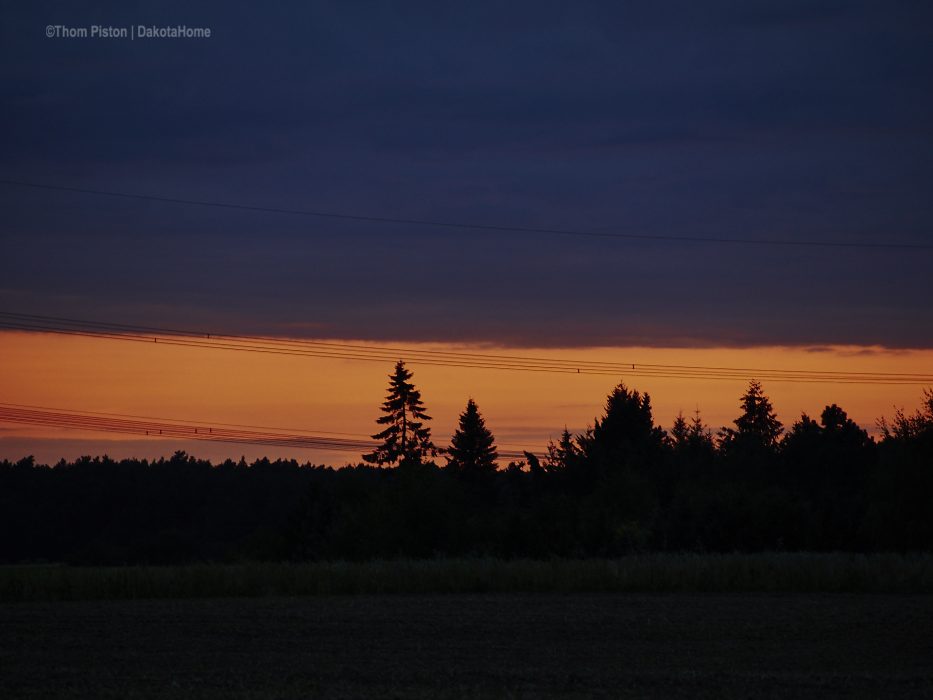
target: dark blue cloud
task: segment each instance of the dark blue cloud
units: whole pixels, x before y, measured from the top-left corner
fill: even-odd
[[[475,3],[463,6],[321,3],[292,8],[226,3],[114,4],[87,11],[70,3],[37,3],[10,10],[0,28],[2,176],[93,188],[351,213],[649,234],[933,243],[933,45],[927,4],[878,2],[595,3]],[[233,330],[275,332],[298,325],[318,334],[365,338],[438,339],[557,345],[636,342],[650,344],[872,343],[933,348],[931,253],[636,242],[369,225],[2,187],[0,303],[11,309],[140,321],[207,323]],[[213,28],[208,40],[46,39],[44,28],[54,24],[183,24]]]

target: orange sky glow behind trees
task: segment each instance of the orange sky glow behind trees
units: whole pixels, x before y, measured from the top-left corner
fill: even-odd
[[[0,384],[3,403],[137,415],[189,421],[246,424],[364,438],[374,432],[392,363],[268,355],[21,332],[0,332]],[[540,451],[565,427],[579,433],[601,413],[606,395],[618,381],[651,394],[656,422],[667,429],[680,409],[689,416],[699,407],[704,420],[714,428],[732,424],[746,381],[628,376],[579,375],[431,366],[408,362],[429,411],[436,444],[446,445],[468,398],[474,398],[502,449]],[[670,348],[513,349],[485,347],[473,351],[583,361],[630,362],[864,372],[928,372],[933,365],[933,351],[856,347],[810,348]],[[359,455],[346,452],[173,440],[0,423],[0,458],[18,459],[30,453],[47,464],[85,454],[153,458],[181,449],[214,461],[226,458],[290,457],[338,466],[359,461]],[[873,434],[879,417],[893,415],[896,406],[912,410],[918,406],[923,386],[796,383],[761,380],[786,427],[804,411],[816,418],[826,404],[837,403]],[[464,346],[390,344],[395,348],[464,350]]]

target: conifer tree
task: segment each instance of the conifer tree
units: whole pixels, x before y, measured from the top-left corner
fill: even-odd
[[[654,425],[649,394],[628,389],[624,384],[619,384],[607,398],[604,418],[594,420],[594,426],[588,429],[578,440],[583,457],[604,470],[615,470],[630,463],[645,466],[656,458],[664,443],[666,433],[659,427]]]
[[[691,449],[706,448],[713,449],[712,433],[702,420],[698,408],[693,417],[688,421],[680,410],[670,430],[671,443],[675,450],[681,451]]]
[[[773,451],[777,448],[778,440],[783,431],[783,425],[777,418],[769,398],[764,393],[760,382],[751,379],[747,390],[740,399],[743,412],[734,422],[736,429],[726,428],[720,431],[721,446],[727,449],[740,444],[749,448]]]
[[[579,451],[570,432],[565,426],[557,443],[552,440],[548,442],[545,469],[549,471],[559,471],[573,467],[575,459],[579,456]]]
[[[375,421],[388,427],[371,437],[383,443],[371,453],[362,456],[365,461],[381,465],[392,464],[421,464],[426,456],[436,456],[437,451],[431,440],[430,428],[425,425],[425,421],[431,420],[421,399],[421,394],[410,381],[414,374],[405,367],[404,361],[398,360],[393,374],[389,375],[389,384],[388,393],[382,407],[383,415]]]
[[[470,398],[464,412],[460,415],[458,428],[452,438],[450,447],[446,451],[449,468],[464,473],[490,473],[496,470],[496,460],[498,456],[491,431],[487,428],[474,400]]]
[[[690,427],[683,415],[682,411],[679,411],[672,426],[670,434],[672,443],[675,449],[683,449],[687,446],[690,435]]]
[[[703,421],[700,415],[699,407],[695,412],[694,416],[691,420],[688,433],[688,443],[695,447],[707,448],[711,450],[714,449],[714,445],[712,431]]]

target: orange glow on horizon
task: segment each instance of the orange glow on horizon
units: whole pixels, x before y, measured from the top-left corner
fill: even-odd
[[[0,333],[0,383],[3,402],[184,420],[247,424],[364,437],[373,432],[392,363],[269,355],[25,332]],[[605,396],[620,381],[651,395],[656,422],[668,429],[679,410],[690,416],[698,407],[705,422],[715,429],[732,424],[746,381],[539,373],[421,365],[414,361],[408,363],[432,417],[436,444],[445,445],[468,398],[475,398],[501,448],[543,451],[549,438],[556,438],[565,425],[574,433],[582,430],[601,414]],[[880,348],[837,347],[819,350],[775,347],[744,349],[631,348],[520,349],[500,350],[495,354],[610,362],[634,362],[809,370],[901,372],[929,373],[933,367],[933,350],[893,351]],[[358,462],[358,454],[206,443],[181,443],[165,440],[0,423],[0,458],[17,459],[31,452],[43,463],[86,454],[155,457],[180,449],[214,460],[230,457],[280,456],[338,465]],[[762,380],[780,418],[788,428],[804,411],[816,418],[826,404],[837,403],[870,432],[875,432],[875,420],[901,406],[910,411],[920,403],[921,385],[799,384]],[[392,343],[401,348],[464,350],[463,346]]]

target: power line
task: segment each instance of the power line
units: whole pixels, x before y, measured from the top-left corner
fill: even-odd
[[[143,419],[125,414],[104,413],[44,407],[40,408],[19,404],[0,403],[0,422],[29,425],[61,429],[71,429],[167,439],[167,438],[288,448],[354,452],[371,451],[377,444],[373,441],[356,440],[318,435],[308,432],[297,433],[280,429],[252,430],[234,428],[227,424],[199,421],[194,423],[162,418]],[[524,457],[524,451],[498,450],[499,456],[505,459],[519,459]]]
[[[252,205],[234,203],[75,187],[9,179],[0,179],[1,185],[173,204],[278,214],[295,215],[378,224],[400,224],[429,227],[498,232],[667,242],[717,244],[763,245],[776,246],[907,250],[926,251],[933,250],[933,244],[886,242],[851,242],[810,239],[787,239],[716,236],[696,236],[665,234],[647,234],[593,231],[589,230],[483,224],[453,221],[352,214],[335,212]]]
[[[283,447],[316,448],[355,451],[372,448],[372,442],[306,434],[226,428],[220,425],[214,426],[201,422],[195,425],[182,423],[168,419],[143,420],[126,417],[111,417],[57,409],[40,410],[20,407],[10,404],[0,404],[0,421],[108,432],[116,432],[155,437],[167,437],[267,445]]]
[[[239,428],[249,428],[273,431],[284,431],[299,434],[309,434],[310,432],[323,433],[330,435],[342,435],[366,438],[370,437],[368,434],[326,430],[306,431],[302,429],[287,427],[275,427],[251,424],[227,423],[215,421],[208,422],[179,418],[174,420],[195,426],[208,427],[213,426]],[[143,415],[83,410],[78,413],[94,416],[140,419],[157,421],[164,420],[157,417]],[[0,406],[50,411],[65,410],[41,405],[27,404],[0,403]]]
[[[630,377],[711,380],[747,380],[753,377],[780,382],[849,384],[901,384],[920,385],[933,384],[933,374],[812,370],[786,370],[759,367],[755,368],[558,359],[382,346],[296,339],[278,339],[265,336],[230,335],[122,324],[0,311],[0,328],[184,347],[204,348],[287,356],[392,363],[401,358],[426,365],[475,369]]]
[[[0,320],[0,324],[10,328],[144,342],[279,354],[360,360],[393,361],[403,355],[426,363],[492,369],[519,369],[529,371],[555,371],[567,373],[616,374],[620,373],[674,376],[687,375],[696,378],[746,378],[753,374],[774,379],[810,379],[875,382],[884,381],[899,383],[927,383],[933,380],[933,375],[901,373],[850,373],[803,370],[790,371],[761,368],[734,368],[675,365],[605,363],[586,361],[532,359],[513,356],[459,354],[468,357],[489,358],[482,360],[461,361],[448,352],[397,348],[375,348],[363,345],[335,344],[316,341],[283,341],[245,336],[228,336],[190,332],[187,336],[178,337],[183,331],[167,331],[162,335],[141,335],[127,332],[113,333],[89,326],[111,327],[116,324],[99,324],[87,321],[80,322],[87,327],[78,329],[65,327],[59,322],[29,323]],[[0,312],[0,316],[27,316]]]
[[[213,421],[207,422],[181,418],[177,418],[172,421],[183,423],[191,427],[208,428],[214,427],[233,428],[248,428],[266,431],[282,432],[283,431],[294,434],[311,436],[315,433],[322,433],[328,435],[349,436],[372,440],[371,435],[367,433],[355,433],[343,431],[329,431],[317,429],[312,431],[289,427],[274,427],[254,424],[228,423]],[[83,410],[75,412],[91,416],[138,419],[150,421],[161,421],[166,419],[143,415]],[[32,404],[22,404],[0,403],[0,406],[43,411],[60,411],[64,409]],[[502,442],[496,440],[497,445],[519,447],[513,443]]]

